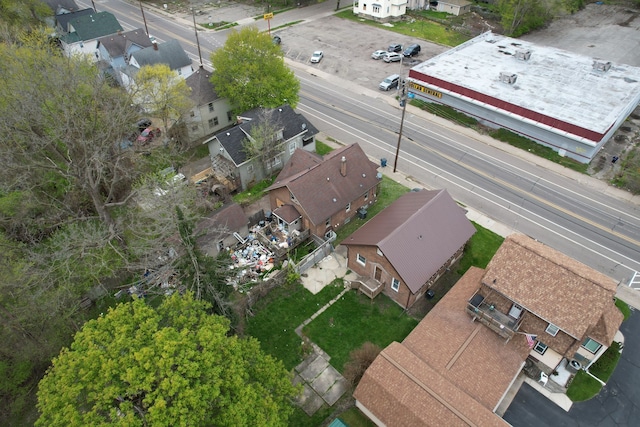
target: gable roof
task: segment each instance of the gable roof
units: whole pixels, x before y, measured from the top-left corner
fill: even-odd
[[[96,39],[108,35],[116,33],[124,30],[114,15],[108,12],[94,12],[90,9],[94,13],[85,14],[78,16],[74,13],[74,17],[66,22],[66,27],[67,31],[71,30],[71,32],[62,36],[61,40],[70,43],[81,41],[87,41]]]
[[[486,274],[482,282],[499,292],[542,319],[555,325],[576,339],[582,339],[588,330],[596,325],[605,312],[610,310],[617,285],[613,279],[541,243],[521,234],[514,234],[506,238],[488,265]],[[610,313],[616,330],[619,326],[615,315]]]
[[[267,190],[268,191],[278,188],[285,187],[294,195],[300,206],[312,223],[316,225],[324,222],[338,211],[345,209],[347,205],[378,184],[379,180],[377,176],[377,164],[371,162],[358,144],[353,144],[333,151],[324,156],[322,162],[314,164],[312,158],[296,157],[312,165],[295,173],[295,169],[288,167],[287,172],[293,175],[284,175],[285,170],[281,171],[276,180]],[[346,176],[341,175],[341,167],[343,157],[346,163]]]
[[[524,340],[513,340],[507,343],[490,329],[471,321],[465,310],[468,300],[478,288],[484,271],[473,266],[436,305],[402,343],[393,343],[384,350],[367,370],[354,393],[354,397],[387,426],[469,426],[508,426],[506,422],[493,413],[516,376],[520,371],[530,350]]]
[[[149,37],[142,28],[137,29],[125,32],[120,32],[99,38],[98,43],[104,47],[112,58],[123,56],[128,50],[131,45],[136,45],[145,48],[152,46],[152,43]]]
[[[248,225],[248,219],[241,206],[236,203],[231,203],[222,207],[209,215],[197,224],[195,235],[200,235],[197,239],[198,244],[205,247],[214,238],[225,238],[230,235]]]
[[[69,28],[68,25],[69,22],[82,16],[89,15],[95,13],[93,9],[89,8],[74,11],[70,13],[67,13],[54,16],[58,27],[67,33]]]
[[[171,70],[176,70],[183,67],[191,65],[191,60],[176,39],[172,39],[162,43],[154,43],[150,46],[135,52],[132,55],[140,67],[147,65],[164,64],[168,65]]]
[[[184,80],[191,89],[190,97],[196,106],[202,106],[214,101],[219,98],[217,93],[216,93],[213,85],[210,80],[211,72],[206,70],[201,64],[198,69]]]
[[[242,114],[239,118],[242,122],[229,129],[216,134],[215,137],[225,149],[237,167],[249,159],[244,149],[244,143],[247,136],[251,134],[252,127],[260,124],[264,116],[262,108],[256,108]],[[288,105],[285,105],[269,110],[266,115],[276,124],[282,127],[283,137],[284,141],[288,141],[300,133],[304,133],[303,139],[306,140],[312,137],[318,133],[317,129],[302,115],[297,113]]]
[[[417,293],[427,280],[440,269],[449,258],[469,240],[476,230],[465,215],[465,211],[457,205],[446,190],[407,192],[343,241],[344,245],[364,245],[377,246],[393,266],[413,293]]]

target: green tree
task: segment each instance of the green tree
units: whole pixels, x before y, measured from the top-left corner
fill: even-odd
[[[76,336],[69,350],[64,348],[38,386],[38,408],[41,413],[36,426],[85,426],[89,425],[164,426],[188,425],[197,426],[284,426],[293,409],[289,401],[297,391],[282,363],[263,353],[256,339],[241,339],[228,335],[228,320],[222,317],[207,314],[208,305],[188,295],[173,294],[155,310],[142,300],[121,304],[96,320],[89,321]]]
[[[229,99],[235,106],[235,112],[243,112],[257,107],[274,108],[287,103],[293,108],[298,104],[300,84],[294,74],[284,63],[282,49],[274,44],[268,34],[259,32],[258,28],[250,26],[230,33],[224,46],[211,54],[211,60],[215,71],[210,78],[219,96]]]
[[[190,89],[183,78],[173,71],[165,64],[157,64],[142,67],[135,77],[134,94],[137,104],[150,114],[162,119],[165,138],[167,139],[170,123],[177,123],[194,105],[189,97]]]
[[[499,0],[498,5],[498,9],[501,16],[501,23],[506,34],[513,37],[517,37],[521,35],[543,26],[551,21],[553,17],[553,10],[557,9],[559,0],[548,0],[548,2],[542,2],[535,0]]]
[[[16,27],[24,29],[32,25],[40,25],[44,24],[44,19],[53,14],[52,10],[41,0],[0,0],[0,21]]]

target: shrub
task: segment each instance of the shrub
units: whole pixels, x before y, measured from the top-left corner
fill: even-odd
[[[370,366],[381,351],[380,347],[370,342],[365,342],[362,346],[350,352],[349,356],[349,360],[344,366],[344,376],[354,388],[356,387],[368,367]]]

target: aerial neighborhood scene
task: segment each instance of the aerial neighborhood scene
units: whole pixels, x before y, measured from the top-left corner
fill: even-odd
[[[0,426],[289,426],[293,427],[544,426],[637,426],[640,408],[640,182],[640,0],[436,0],[383,1],[290,0],[6,0],[0,2],[0,242],[0,402]]]

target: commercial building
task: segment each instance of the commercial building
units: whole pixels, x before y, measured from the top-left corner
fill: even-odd
[[[640,68],[611,62],[603,58],[594,58],[486,32],[469,41],[419,64],[411,69],[407,80],[408,90],[417,99],[447,105],[492,127],[508,129],[583,163],[588,163],[594,158],[604,143],[608,141],[640,102]]]

